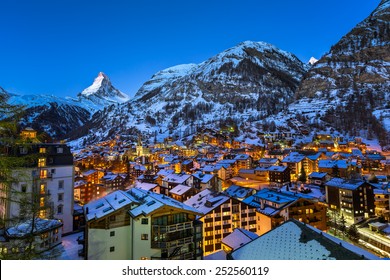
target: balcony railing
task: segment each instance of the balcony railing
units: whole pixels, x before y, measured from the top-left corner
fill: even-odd
[[[161,233],[168,233],[180,231],[193,228],[193,225],[192,220],[191,222],[179,223],[180,224],[166,225],[162,226],[158,225],[153,225],[152,227],[153,231],[158,231]]]
[[[352,198],[348,198],[342,197],[341,201],[344,202],[349,203],[353,203],[353,199]]]
[[[152,241],[151,246],[153,248],[161,249],[165,249],[177,247],[193,243],[193,236],[189,237],[188,237],[171,241],[163,242],[165,241]]]
[[[194,259],[194,253],[192,252],[188,252],[190,253],[179,254],[181,255],[176,255],[170,258],[156,257],[152,256],[151,259],[154,260],[190,260]]]

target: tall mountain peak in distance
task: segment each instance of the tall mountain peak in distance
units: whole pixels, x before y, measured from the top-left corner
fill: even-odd
[[[83,90],[82,92],[77,95],[79,101],[83,103],[91,109],[95,109],[95,111],[109,105],[126,102],[130,99],[129,96],[115,88],[112,84],[110,80],[107,75],[100,71],[92,84],[92,85]]]
[[[295,91],[309,67],[294,55],[267,43],[260,42],[244,41],[198,64],[185,64],[174,66],[158,72],[142,85],[132,100],[114,108],[108,106],[93,117],[93,122],[88,125],[88,135],[85,142],[93,142],[108,139],[117,134],[128,135],[141,133],[145,136],[156,134],[166,136],[175,134],[184,135],[193,131],[196,123],[201,126],[222,123],[226,120],[252,121],[259,120],[286,108],[293,101]]]

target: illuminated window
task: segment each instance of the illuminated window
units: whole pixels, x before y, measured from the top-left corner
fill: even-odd
[[[45,203],[45,201],[44,197],[41,197],[40,200],[40,207],[44,207]]]
[[[38,167],[45,167],[46,165],[46,159],[44,158],[39,158],[38,161]]]
[[[39,148],[39,153],[46,153],[46,148],[42,147]]]
[[[39,213],[39,217],[41,218],[45,218],[46,216],[46,211],[44,210],[40,210]]]
[[[148,234],[141,234],[141,240],[148,240]]]
[[[47,169],[44,169],[40,170],[40,178],[43,179],[47,178],[48,176],[48,170]]]
[[[41,194],[45,194],[46,190],[46,185],[44,184],[40,184],[40,192]]]

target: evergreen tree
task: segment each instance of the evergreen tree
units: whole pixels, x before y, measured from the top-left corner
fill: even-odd
[[[41,194],[39,180],[35,177],[31,178],[31,169],[20,167],[38,166],[38,157],[33,155],[16,156],[15,147],[20,148],[27,149],[31,146],[27,144],[28,140],[20,139],[18,132],[18,122],[23,113],[24,108],[20,106],[14,106],[7,104],[7,96],[0,93],[0,205],[3,210],[0,214],[0,227],[5,228],[9,228],[23,224],[28,225],[23,232],[23,238],[13,240],[12,249],[7,251],[3,250],[0,253],[0,259],[31,259],[37,256],[34,247],[34,241],[37,234],[37,227],[36,223],[38,219],[48,208],[48,198],[41,199],[48,194]],[[5,212],[9,204],[15,205],[19,210],[18,215],[14,216],[9,215]],[[22,182],[27,182],[31,189],[30,191],[25,184],[18,184]]]
[[[338,227],[341,232],[342,232],[343,236],[345,236],[346,232],[346,221],[344,215],[342,214],[338,222]]]
[[[307,181],[307,177],[304,167],[302,166],[301,168],[300,175],[298,179],[300,181],[304,183]]]
[[[352,225],[348,228],[348,232],[347,232],[350,239],[355,242],[359,242],[358,241],[360,237],[360,236],[359,232],[357,228],[354,224]]]
[[[332,168],[332,176],[335,177],[340,177],[340,172],[338,167],[336,163]]]

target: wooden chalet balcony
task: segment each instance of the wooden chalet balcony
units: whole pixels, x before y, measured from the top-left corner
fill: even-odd
[[[152,241],[151,246],[152,248],[157,249],[165,249],[177,247],[187,245],[193,243],[193,236],[189,237],[188,237],[170,241]]]
[[[180,231],[193,228],[193,223],[192,221],[190,222],[181,223],[170,225],[152,225],[152,230],[154,231],[158,231],[161,233],[168,233]]]

